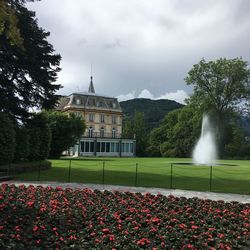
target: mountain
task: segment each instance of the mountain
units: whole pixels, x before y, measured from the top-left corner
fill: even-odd
[[[142,98],[138,98],[134,99],[120,102],[121,107],[123,111],[125,119],[134,117],[135,110],[144,113],[145,123],[146,121],[147,126],[150,130],[158,126],[167,113],[176,109],[183,107],[184,105],[180,104],[175,101],[165,99],[155,100],[148,99]]]

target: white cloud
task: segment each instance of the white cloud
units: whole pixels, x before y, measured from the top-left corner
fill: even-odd
[[[137,98],[141,98],[154,99],[153,95],[148,91],[150,90],[144,89],[143,89],[140,94],[139,94]]]
[[[120,101],[124,101],[136,98],[146,98],[155,100],[164,99],[173,100],[179,103],[184,104],[185,104],[185,99],[189,97],[189,95],[183,90],[178,90],[175,92],[166,92],[165,94],[158,97],[154,97],[152,93],[148,90],[147,89],[143,89],[138,95],[136,95],[136,91],[133,91],[127,94],[117,96],[118,100]]]
[[[135,97],[135,92],[137,92],[133,90],[131,93],[126,94],[122,95],[124,94],[117,96],[117,97],[120,102],[122,101],[131,100],[129,99],[134,99]]]
[[[175,92],[168,92],[156,99],[166,99],[173,100],[180,103],[184,104],[185,103],[185,99],[189,97],[187,93],[183,90],[178,90]]]

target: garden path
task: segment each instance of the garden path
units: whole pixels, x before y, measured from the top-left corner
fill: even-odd
[[[178,197],[184,197],[188,198],[197,197],[203,199],[219,200],[223,200],[226,202],[235,201],[243,203],[250,203],[250,195],[246,195],[226,193],[205,192],[195,191],[184,190],[172,189],[150,188],[142,187],[122,186],[112,185],[92,184],[72,183],[50,182],[34,181],[30,182],[12,181],[6,181],[1,183],[20,185],[24,184],[23,185],[27,186],[29,185],[46,187],[47,186],[55,187],[59,186],[63,188],[78,188],[82,189],[85,188],[103,190],[127,192],[127,191],[131,192],[150,193],[155,195],[160,194],[167,196],[172,195]]]

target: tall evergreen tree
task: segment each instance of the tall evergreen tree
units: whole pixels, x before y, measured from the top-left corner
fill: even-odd
[[[34,12],[28,10],[25,6],[25,0],[5,0],[9,9],[16,19],[15,24],[20,34],[22,41],[22,45],[14,44],[12,37],[8,33],[10,23],[8,21],[0,23],[2,26],[0,34],[0,111],[7,113],[15,119],[26,119],[29,115],[30,108],[49,108],[53,107],[56,101],[56,96],[53,94],[60,88],[60,84],[53,84],[57,78],[57,74],[60,69],[59,65],[61,56],[55,53],[52,45],[47,40],[49,33],[38,26]]]

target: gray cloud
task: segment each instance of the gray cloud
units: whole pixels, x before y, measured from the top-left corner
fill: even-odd
[[[125,1],[119,0],[44,0],[40,2],[29,3],[28,7],[36,11],[40,26],[52,33],[49,40],[54,46],[57,53],[62,54],[62,70],[57,81],[65,87],[60,90],[60,94],[68,94],[77,90],[77,86],[82,90],[88,90],[91,63],[93,63],[94,81],[96,91],[107,95],[116,96],[127,95],[133,93],[137,96],[146,89],[155,99],[162,96],[173,97],[183,94],[182,90],[189,94],[192,92],[192,88],[186,85],[183,79],[194,64],[198,62],[203,57],[207,60],[214,60],[221,57],[233,58],[242,56],[244,60],[250,61],[249,43],[250,39],[250,0],[210,0],[206,1],[194,0],[129,0]]]

